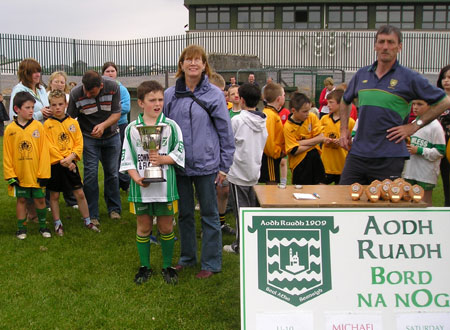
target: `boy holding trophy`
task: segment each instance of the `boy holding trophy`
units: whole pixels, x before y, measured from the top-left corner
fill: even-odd
[[[179,127],[172,119],[166,118],[162,112],[164,99],[163,88],[157,81],[145,81],[138,86],[137,90],[138,104],[143,110],[136,120],[130,123],[126,128],[121,160],[120,172],[128,172],[132,180],[129,192],[130,211],[137,215],[137,227],[136,242],[141,265],[134,280],[137,285],[147,281],[152,274],[150,266],[150,234],[153,223],[153,216],[157,216],[157,224],[160,235],[163,260],[162,275],[167,284],[176,284],[178,279],[176,270],[171,267],[174,246],[173,217],[177,209],[177,199],[179,198],[176,183],[175,166],[184,167],[185,155],[181,131]]]

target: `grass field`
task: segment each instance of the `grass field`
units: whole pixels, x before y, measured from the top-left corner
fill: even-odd
[[[38,234],[38,225],[34,223],[28,224],[28,238],[20,242],[14,235],[16,230],[15,199],[7,196],[7,186],[5,180],[0,181],[0,245],[2,249],[0,256],[0,329],[96,329],[100,328],[117,329],[240,329],[239,280],[239,256],[223,253],[223,272],[205,280],[199,280],[194,277],[200,268],[187,269],[179,274],[179,283],[176,287],[167,285],[159,274],[161,263],[160,246],[151,245],[151,263],[157,274],[142,286],[135,286],[133,279],[139,265],[135,242],[136,219],[127,210],[126,195],[122,192],[122,204],[124,209],[121,222],[113,221],[107,217],[105,205],[102,197],[100,203],[101,233],[95,233],[84,229],[78,211],[61,206],[61,218],[65,227],[65,236],[45,239]],[[442,183],[435,190],[433,201],[435,206],[443,206]],[[179,256],[179,242],[175,246],[174,264]],[[224,236],[223,244],[230,244],[234,238],[230,236]],[[46,216],[52,229],[51,215]],[[232,217],[228,216],[228,223],[234,224]],[[199,227],[196,235],[200,237]],[[3,163],[0,167],[3,174]]]
[[[84,229],[78,211],[63,206],[61,199],[61,218],[65,227],[65,236],[43,239],[38,232],[38,224],[28,223],[28,238],[22,242],[14,236],[16,230],[15,199],[7,196],[7,186],[5,180],[0,181],[0,245],[2,249],[0,256],[0,329],[96,329],[100,328],[115,329],[240,329],[239,282],[239,255],[223,254],[223,271],[209,279],[199,280],[194,277],[201,267],[185,270],[179,274],[179,284],[175,286],[166,285],[159,273],[162,264],[160,246],[151,245],[151,265],[157,273],[146,283],[139,287],[132,281],[139,265],[135,242],[136,217],[129,213],[125,193],[121,193],[123,209],[121,222],[110,220],[107,216],[105,205],[102,197],[100,203],[101,233],[95,233]],[[179,256],[179,242],[175,243],[174,264]],[[224,235],[224,244],[231,244],[233,237]],[[52,229],[50,212],[47,218]],[[233,219],[229,218],[229,222],[234,224]],[[2,162],[0,166],[3,177]]]

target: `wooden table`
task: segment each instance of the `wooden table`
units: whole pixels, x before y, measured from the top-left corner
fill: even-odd
[[[255,189],[258,200],[262,208],[370,208],[423,208],[428,207],[426,203],[422,201],[418,203],[401,201],[397,203],[393,203],[389,201],[380,201],[373,203],[368,200],[364,193],[359,201],[352,201],[350,194],[350,187],[346,185],[306,185],[301,189],[297,189],[292,185],[288,185],[284,190],[275,185],[255,185]],[[293,193],[316,193],[322,198],[314,200],[298,200],[294,198]]]

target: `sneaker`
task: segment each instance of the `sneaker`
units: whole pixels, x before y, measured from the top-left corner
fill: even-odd
[[[155,236],[151,235],[150,236],[150,243],[153,244],[159,245],[160,244]]]
[[[225,223],[222,226],[221,224],[221,229],[223,234],[236,235],[236,233],[235,229],[232,228],[229,224]]]
[[[98,219],[96,218],[91,218],[90,220],[93,225],[98,226],[100,225],[100,223]]]
[[[64,236],[64,232],[63,227],[64,226],[60,225],[59,226],[55,228],[55,231],[56,235],[62,237],[60,236]]]
[[[47,228],[40,228],[39,231],[42,236],[42,237],[47,238],[51,238],[51,233],[49,229]]]
[[[111,211],[109,215],[111,219],[116,220],[117,220],[121,219],[121,215],[117,212],[115,211]]]
[[[230,253],[238,254],[239,253],[236,249],[236,246],[232,244],[230,245],[225,245],[223,248],[224,251]]]
[[[98,227],[91,222],[90,224],[84,226],[86,227],[86,228],[95,232],[100,232],[100,228],[99,230]]]
[[[27,230],[25,229],[21,229],[16,232],[16,237],[20,240],[24,240],[27,236]]]
[[[178,282],[178,275],[176,270],[172,267],[168,267],[163,269],[162,270],[162,276],[166,283],[176,285]]]
[[[135,275],[134,282],[138,285],[148,281],[149,277],[151,277],[152,273],[152,270],[147,268],[146,266],[141,266],[139,269],[138,273]]]

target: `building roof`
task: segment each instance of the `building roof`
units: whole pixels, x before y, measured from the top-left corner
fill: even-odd
[[[376,0],[312,0],[305,1],[301,0],[260,0],[256,1],[248,0],[184,0],[184,5],[187,7],[192,6],[219,5],[270,5],[309,4],[313,3],[324,4],[331,4],[335,3],[341,5],[346,3],[351,4],[359,3],[370,4],[400,4],[423,3],[437,4],[438,3],[447,4],[449,0],[398,0],[394,1],[388,0],[384,1]]]

